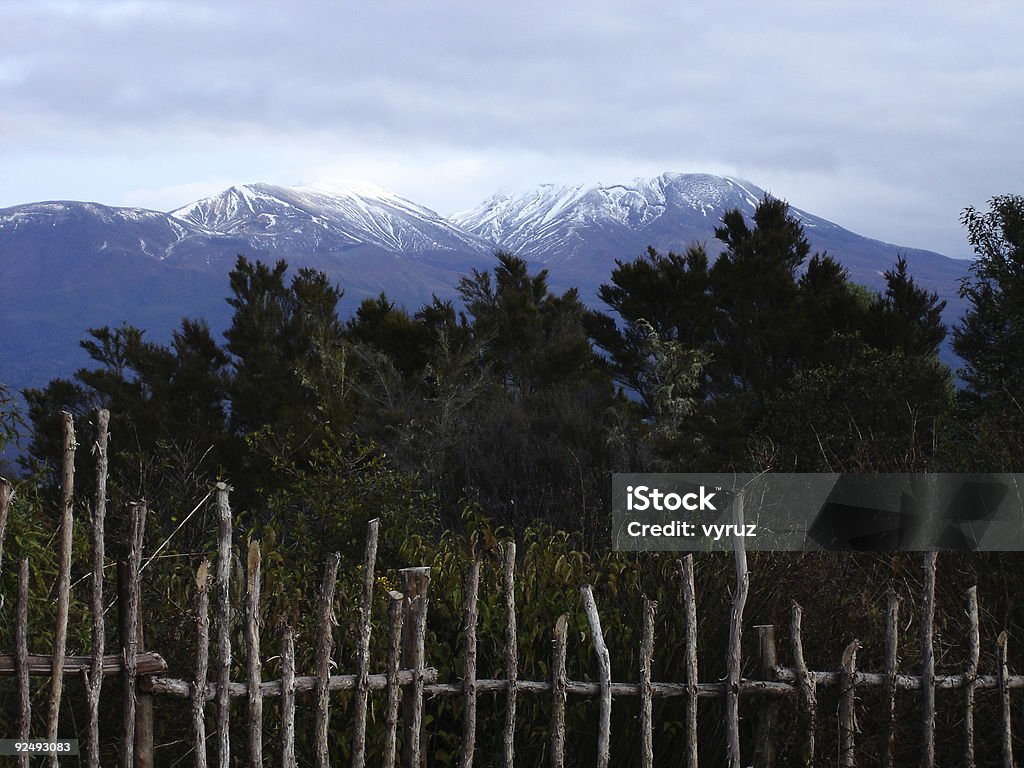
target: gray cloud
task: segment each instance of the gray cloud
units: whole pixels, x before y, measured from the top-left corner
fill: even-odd
[[[103,0],[15,1],[0,5],[0,122],[1,206],[43,197],[87,197],[125,203],[129,190],[147,190],[148,204],[169,207],[185,200],[161,200],[159,190],[193,190],[228,180],[294,182],[323,170],[343,174],[347,166],[379,183],[401,180],[400,194],[434,190],[423,202],[443,210],[472,205],[479,190],[570,178],[619,180],[664,169],[735,172],[864,234],[964,255],[956,215],[963,206],[1012,189],[1024,175],[1024,158],[1017,147],[1024,122],[1024,54],[1018,52],[1024,20],[1012,3],[779,2],[765,5],[733,0],[675,8],[653,0],[630,5],[572,0],[510,4],[385,2],[372,4],[224,0],[214,5],[186,0],[155,2]]]

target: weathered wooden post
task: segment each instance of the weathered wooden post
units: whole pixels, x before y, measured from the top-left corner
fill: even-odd
[[[563,613],[556,622],[553,641],[552,684],[553,691],[552,714],[552,731],[550,752],[552,768],[564,768],[566,689],[567,685],[566,662],[568,615]]]
[[[103,589],[105,554],[105,524],[108,471],[109,411],[102,409],[97,412],[98,436],[93,448],[96,455],[96,486],[92,517],[91,543],[92,555],[92,580],[91,609],[93,626],[92,631],[92,663],[87,678],[87,700],[88,710],[86,768],[100,768],[100,756],[99,713],[101,692],[103,681],[103,657],[105,653],[105,624],[103,598]]]
[[[1003,768],[1014,768],[1015,763],[1012,750],[1011,704],[1009,686],[1008,653],[1008,632],[1004,630],[998,635],[996,649],[998,686],[1000,695],[1002,719],[1001,738]]]
[[[749,587],[749,578],[744,538],[737,535],[734,539],[734,548],[737,584],[730,611],[730,623],[727,664],[726,695],[726,715],[727,765],[731,768],[742,768],[740,749],[739,698],[740,692],[742,657],[742,633],[743,615]],[[743,528],[744,508],[744,493],[740,490],[733,503],[734,520],[739,529]]]
[[[773,768],[776,760],[776,747],[773,734],[778,717],[780,702],[776,697],[763,696],[760,708],[753,765],[757,768]],[[754,627],[757,637],[761,679],[768,681],[776,679],[774,670],[777,665],[777,654],[774,625],[757,625]]]
[[[805,734],[801,752],[802,763],[805,768],[811,768],[814,762],[816,718],[817,714],[816,693],[816,681],[810,676],[803,652],[802,633],[802,608],[794,601],[791,608],[791,635],[792,651],[799,694],[800,708],[805,726]]]
[[[922,762],[923,768],[935,768],[935,680],[934,635],[935,591],[936,567],[936,551],[925,553],[924,560],[924,596],[922,610],[922,696],[924,752]]]
[[[57,586],[57,614],[51,665],[51,687],[47,724],[47,741],[57,741],[59,716],[63,690],[63,681],[70,599],[70,577],[72,550],[73,528],[74,460],[77,445],[72,414],[65,411],[63,415],[64,423],[64,435],[59,552],[59,566]],[[50,768],[58,768],[58,756],[52,753],[48,758]]]
[[[355,716],[352,747],[352,768],[365,768],[365,747],[368,710],[369,682],[372,601],[379,525],[379,519],[374,519],[368,522],[368,532],[363,571],[363,587],[359,611]]]
[[[597,757],[596,768],[607,768],[610,761],[610,741],[612,700],[610,656],[604,637],[596,604],[591,586],[586,584],[582,589],[583,604],[590,628],[599,669],[600,701]]]
[[[653,768],[654,762],[653,739],[653,729],[652,670],[655,635],[655,614],[658,603],[644,596],[642,635],[640,658],[640,717],[641,739],[641,768]]]
[[[980,654],[979,607],[977,595],[977,585],[970,587],[967,594],[968,604],[969,630],[968,635],[969,661],[965,676],[965,715],[964,719],[965,733],[965,749],[964,764],[966,768],[975,768],[974,705]]]
[[[262,681],[260,622],[261,571],[262,567],[261,550],[258,540],[250,539],[247,558],[246,607],[246,619],[245,634],[247,655],[246,660],[246,686],[248,709],[248,734],[249,764],[258,768],[263,764],[262,744],[263,740],[262,722],[263,714],[263,699],[260,685]]]
[[[295,752],[295,660],[294,631],[291,626],[284,624],[281,628],[282,676],[281,733],[281,762],[282,768],[297,768]]]
[[[216,580],[217,680],[216,711],[218,755],[218,768],[230,768],[230,706],[229,693],[231,658],[230,625],[231,604],[230,595],[230,583],[232,548],[232,518],[229,500],[230,486],[223,482],[217,482],[215,490],[218,525],[218,554],[216,566]]]
[[[398,679],[398,675],[401,657],[401,639],[403,624],[403,614],[404,594],[391,589],[388,596],[388,605],[389,627],[386,682],[387,701],[385,711],[386,737],[382,768],[395,768],[397,764],[397,732],[399,709],[401,702],[401,690]]]
[[[18,579],[15,632],[16,650],[16,665],[19,710],[17,734],[18,740],[27,741],[31,735],[31,687],[29,674],[28,631],[29,558],[21,558]],[[26,753],[18,757],[18,768],[29,768],[29,758]]]
[[[678,562],[682,582],[686,622],[686,642],[685,659],[687,694],[686,699],[686,729],[687,735],[685,768],[698,768],[697,720],[698,716],[698,690],[697,630],[698,632],[693,560],[693,554],[688,554],[684,559]]]
[[[842,655],[839,712],[839,758],[838,763],[841,768],[852,768],[856,765],[855,760],[856,711],[855,704],[856,668],[857,653],[860,647],[859,641],[853,640],[848,645]]]
[[[403,623],[402,668],[414,670],[412,689],[405,689],[403,697],[403,768],[423,768],[426,764],[426,756],[421,745],[424,695],[425,641],[426,621],[429,598],[430,568],[426,567],[400,569],[404,598],[403,607],[404,619]]]
[[[328,559],[324,569],[318,601],[318,608],[316,664],[316,704],[314,737],[315,743],[315,765],[319,768],[330,768],[330,761],[328,740],[329,732],[330,708],[329,692],[330,684],[330,665],[334,647],[333,628],[335,619],[333,610],[340,554],[335,552]]]
[[[147,509],[145,501],[129,504],[128,560],[118,563],[119,598],[121,607],[121,646],[125,661],[123,722],[124,744],[123,765],[132,768],[151,768],[153,764],[153,700],[148,678],[139,679],[137,668],[137,656],[144,651],[144,636],[141,618],[141,592],[140,573]]]
[[[504,587],[506,610],[506,639],[505,668],[507,683],[505,728],[503,740],[503,765],[507,768],[514,768],[514,748],[517,702],[518,648],[515,600],[515,569],[516,547],[514,540],[505,544],[504,553]]]
[[[476,634],[479,615],[478,601],[480,577],[480,562],[475,560],[469,566],[467,579],[465,607],[464,663],[463,688],[464,701],[463,727],[463,739],[460,758],[460,768],[472,768],[475,750],[477,703],[476,679],[477,673],[477,641]]]
[[[191,695],[192,718],[195,760],[195,768],[207,768],[206,732],[205,723],[205,704],[208,688],[209,642],[209,614],[210,562],[204,559],[196,573],[196,628],[197,632],[195,671]]]

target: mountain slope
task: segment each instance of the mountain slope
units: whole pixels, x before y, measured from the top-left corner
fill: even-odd
[[[752,183],[737,179],[703,174],[666,173],[657,177],[636,179],[631,185],[546,185],[530,190],[492,196],[473,209],[452,215],[452,220],[467,230],[548,268],[556,285],[577,285],[592,301],[601,282],[607,281],[616,260],[628,261],[643,254],[650,245],[663,252],[681,252],[694,243],[705,243],[713,257],[721,250],[712,232],[728,209],[738,209],[749,218],[766,192]],[[914,279],[947,300],[947,323],[961,316],[964,306],[957,293],[960,278],[965,274],[967,263],[924,250],[903,248],[857,235],[833,223],[794,207],[791,212],[802,222],[813,250],[827,252],[842,262],[856,282],[878,289],[884,285],[883,273],[893,265],[899,253],[906,255]]]
[[[386,291],[391,299],[415,308],[435,294],[452,296],[459,277],[473,268],[490,266],[491,245],[461,230],[435,213],[377,187],[321,184],[290,188],[259,184],[236,187],[169,213],[133,208],[117,208],[88,202],[52,201],[0,209],[0,323],[5,351],[0,362],[0,380],[14,387],[39,386],[88,362],[78,345],[88,328],[129,322],[146,329],[154,340],[166,340],[183,316],[206,316],[215,330],[224,329],[229,319],[227,275],[239,254],[271,263],[284,258],[293,268],[308,267],[322,270],[343,288],[342,312],[352,312],[361,300]]]
[[[522,254],[528,254],[541,261],[576,257],[595,240],[603,236],[608,240],[607,248],[617,243],[628,248],[643,234],[655,235],[659,241],[669,237],[685,245],[697,239],[703,239],[726,211],[735,208],[750,214],[765,192],[747,182],[703,174],[666,174],[653,178],[635,180],[633,185],[583,185],[561,186],[546,184],[532,190],[492,196],[473,209],[452,215],[452,220],[467,230]]]
[[[473,269],[491,268],[496,248],[508,249],[549,270],[552,287],[579,287],[585,300],[597,306],[596,288],[608,279],[617,260],[628,261],[644,253],[647,246],[680,252],[696,241],[717,252],[713,230],[728,209],[738,208],[749,216],[765,192],[749,182],[707,175],[669,173],[623,185],[542,186],[525,192],[493,196],[475,208],[449,219],[376,186],[359,183],[317,183],[296,187],[255,184],[237,186],[169,213],[61,200],[0,209],[0,332],[3,338],[0,379],[15,387],[42,385],[55,375],[68,375],[87,360],[77,346],[87,328],[127,321],[146,329],[154,340],[166,340],[182,316],[206,316],[215,330],[223,329],[229,319],[227,275],[239,254],[269,262],[286,259],[291,266],[321,269],[345,290],[341,311],[349,314],[362,299],[386,292],[392,300],[415,310],[435,294],[453,298],[459,278]],[[877,288],[899,252],[906,254],[916,280],[948,300],[947,323],[955,322],[964,307],[955,292],[968,264],[928,252],[902,248],[863,237],[796,208],[815,250],[825,250],[842,261],[856,281]]]
[[[275,250],[315,253],[343,252],[357,246],[371,246],[416,258],[461,258],[468,254],[482,255],[489,251],[489,244],[455,226],[435,212],[373,185],[350,182],[317,182],[309,185],[289,188],[260,183],[233,187],[217,195],[197,201],[171,213],[175,218],[205,230],[248,237],[253,244],[272,242]]]

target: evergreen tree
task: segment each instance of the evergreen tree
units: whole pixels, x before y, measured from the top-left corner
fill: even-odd
[[[969,207],[963,212],[962,221],[968,232],[968,239],[976,254],[970,276],[963,281],[960,294],[970,301],[971,307],[954,333],[954,349],[966,363],[960,374],[967,387],[960,397],[966,432],[958,442],[971,446],[968,451],[959,451],[961,467],[991,471],[1020,471],[1024,466],[1024,303],[1024,196],[1005,195],[991,198],[989,211],[983,213]]]
[[[921,288],[909,274],[905,256],[899,255],[895,267],[885,272],[886,289],[873,303],[874,320],[867,332],[868,339],[876,348],[897,350],[908,356],[933,356],[938,354],[939,348],[948,333],[942,321],[942,313],[947,303],[939,299],[937,294]]]
[[[626,263],[617,260],[609,282],[599,288],[598,297],[618,315],[618,319],[592,311],[585,317],[588,331],[594,343],[607,353],[611,372],[617,382],[638,395],[648,410],[655,408],[655,389],[658,385],[655,361],[651,354],[651,332],[663,343],[671,343],[680,349],[695,350],[707,348],[713,333],[715,313],[710,287],[707,253],[702,246],[692,246],[681,256],[672,252],[662,256],[653,248],[636,260]]]
[[[726,246],[710,271],[711,287],[719,314],[716,323],[716,337],[710,365],[715,388],[719,393],[742,395],[747,407],[756,408],[793,372],[802,350],[799,335],[793,332],[798,327],[797,298],[799,293],[796,272],[811,250],[800,222],[790,214],[788,203],[766,195],[753,214],[753,228],[749,227],[740,211],[734,210],[723,215],[723,225],[715,230],[716,238]]]
[[[574,288],[558,296],[548,289],[546,269],[531,274],[525,260],[501,251],[493,273],[477,271],[460,281],[459,294],[465,304],[472,338],[479,348],[479,360],[493,385],[474,402],[465,433],[455,448],[446,481],[448,499],[457,494],[476,500],[489,515],[502,522],[520,527],[533,520],[543,520],[563,526],[593,528],[603,474],[608,468],[604,448],[602,416],[611,404],[611,384],[588,340],[584,322],[587,312]]]
[[[227,301],[234,309],[231,325],[225,333],[226,347],[232,358],[233,375],[229,388],[233,429],[243,435],[271,425],[282,434],[289,431],[301,439],[314,431],[319,420],[341,414],[342,404],[332,404],[327,413],[315,414],[316,394],[310,382],[318,377],[340,346],[343,328],[336,309],[343,292],[331,283],[323,272],[301,268],[288,286],[285,282],[288,265],[281,260],[271,268],[259,261],[252,263],[240,255],[229,277],[233,296]]]
[[[501,377],[508,392],[515,397],[526,397],[553,386],[572,384],[596,371],[595,360],[583,323],[587,311],[574,288],[557,296],[548,290],[547,269],[531,275],[526,261],[507,252],[498,252],[498,264],[493,273],[476,270],[459,281],[459,294],[472,321],[474,336],[486,344],[487,358],[496,374]]]
[[[971,267],[971,276],[963,281],[960,292],[972,305],[954,335],[954,349],[966,362],[961,374],[970,392],[982,398],[993,397],[1021,400],[1024,393],[1024,197],[1007,195],[991,198],[989,211],[982,213],[970,207],[963,212],[962,221],[967,228],[969,241],[977,256]]]

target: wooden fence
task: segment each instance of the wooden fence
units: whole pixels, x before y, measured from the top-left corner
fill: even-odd
[[[295,766],[296,709],[300,701],[314,710],[315,765],[332,765],[328,737],[333,727],[350,729],[352,766],[366,766],[367,711],[371,692],[383,692],[385,717],[383,765],[416,768],[432,763],[423,742],[425,697],[463,697],[460,767],[473,766],[477,739],[477,698],[490,691],[505,696],[502,765],[516,763],[517,703],[521,695],[550,698],[549,765],[559,768],[566,763],[566,706],[571,696],[598,700],[597,754],[599,768],[610,764],[612,703],[616,697],[638,697],[640,744],[616,746],[635,753],[642,768],[653,766],[655,749],[654,699],[680,696],[685,704],[685,750],[677,761],[688,768],[698,768],[699,700],[724,699],[727,766],[772,766],[776,763],[775,735],[782,705],[788,701],[798,714],[801,763],[857,764],[857,689],[880,688],[887,711],[882,766],[894,766],[897,691],[916,691],[921,699],[922,765],[935,766],[936,690],[957,689],[963,693],[963,766],[975,766],[975,692],[986,689],[999,690],[1001,719],[990,726],[999,740],[1002,766],[1013,766],[1010,690],[1024,688],[1024,676],[1008,674],[1006,631],[997,636],[995,674],[980,675],[979,599],[973,586],[966,594],[969,660],[962,674],[936,675],[934,647],[936,553],[923,555],[922,668],[917,675],[899,672],[899,599],[890,593],[886,615],[886,664],[880,673],[857,668],[858,641],[847,644],[837,670],[811,671],[804,660],[800,606],[793,603],[789,636],[792,666],[780,665],[773,626],[756,626],[758,678],[743,678],[742,634],[749,581],[745,551],[735,552],[736,584],[731,603],[725,680],[698,681],[697,608],[692,554],[679,560],[685,615],[685,661],[681,683],[651,680],[656,602],[644,599],[638,680],[615,681],[592,587],[582,587],[582,599],[596,656],[597,681],[567,679],[568,613],[554,622],[550,680],[519,680],[515,594],[516,546],[510,541],[503,550],[503,596],[506,610],[504,678],[477,678],[477,639],[480,563],[470,563],[465,582],[463,680],[441,682],[425,656],[430,568],[401,570],[403,592],[389,591],[386,670],[370,672],[371,616],[377,554],[378,521],[369,523],[358,617],[356,669],[350,674],[332,674],[333,622],[339,555],[327,559],[318,595],[315,669],[311,675],[296,675],[294,630],[281,628],[281,679],[263,680],[261,645],[261,548],[251,540],[246,554],[244,680],[233,682],[231,633],[232,523],[228,486],[220,482],[212,492],[218,516],[218,553],[212,574],[209,561],[199,566],[195,583],[195,667],[186,677],[171,677],[161,656],[140,648],[140,582],[146,506],[130,504],[127,566],[123,581],[121,642],[117,654],[105,654],[103,583],[106,490],[107,413],[98,416],[96,495],[92,507],[92,655],[65,656],[70,588],[75,438],[70,416],[66,414],[55,641],[49,656],[28,653],[28,560],[19,562],[14,654],[0,656],[0,675],[15,676],[17,685],[16,739],[82,736],[85,766],[100,766],[100,701],[105,677],[118,676],[123,694],[120,734],[122,767],[153,765],[153,697],[176,697],[190,701],[194,766],[205,768],[210,752],[219,768],[238,764]],[[57,733],[64,682],[79,677],[87,695],[87,721],[82,734]],[[817,695],[820,686],[838,687],[837,746],[834,756],[816,755],[815,736],[826,726]],[[45,734],[31,734],[30,676],[48,675],[50,682]],[[741,755],[740,698],[756,697],[759,705],[752,754]],[[245,699],[244,758],[232,757],[230,699]],[[263,735],[265,700],[280,698],[278,738],[272,751]],[[352,722],[331,722],[332,692],[352,691],[354,702]],[[0,574],[3,567],[3,537],[13,490],[0,478]],[[213,670],[210,655],[210,588],[215,591]],[[215,725],[214,739],[205,732],[209,717]]]

